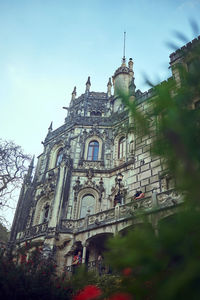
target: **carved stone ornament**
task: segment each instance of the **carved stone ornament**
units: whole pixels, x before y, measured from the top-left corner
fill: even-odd
[[[73,188],[74,192],[74,200],[77,201],[78,194],[81,189],[88,188],[92,188],[97,190],[100,195],[99,200],[100,201],[101,201],[103,192],[105,191],[103,184],[103,182],[102,178],[100,179],[99,184],[98,186],[95,181],[92,181],[93,175],[94,177],[93,169],[89,169],[87,173],[88,180],[85,181],[84,184],[80,184],[80,177],[77,178],[76,183]]]
[[[77,201],[77,198],[79,190],[82,188],[82,184],[80,184],[80,177],[78,177],[76,181],[76,183],[73,188],[74,192],[74,200]]]
[[[44,244],[43,248],[42,255],[44,259],[52,259],[54,256],[56,250],[55,247],[53,247],[47,244]]]
[[[79,163],[79,167],[82,169],[92,168],[97,170],[104,169],[104,165],[103,161],[92,161],[84,160],[80,160]]]
[[[56,177],[54,171],[50,171],[48,174],[48,178],[42,187],[42,189],[40,193],[37,197],[37,200],[42,197],[45,196],[47,198],[49,198],[51,194],[55,191],[56,181]]]
[[[165,207],[174,205],[178,204],[181,200],[182,198],[180,194],[179,194],[174,190],[170,191],[166,191],[168,192],[164,193],[157,195],[158,202],[159,206]]]
[[[105,189],[103,185],[104,184],[103,181],[102,176],[99,182],[99,186],[98,184],[97,187],[100,192],[99,202],[100,201],[102,200],[103,191],[104,193]]]
[[[70,243],[71,239],[69,239],[65,241],[60,245],[56,245],[56,249],[61,250],[62,250]]]
[[[92,168],[91,167],[88,171],[87,169],[87,174],[88,180],[91,180],[94,175],[94,172]]]

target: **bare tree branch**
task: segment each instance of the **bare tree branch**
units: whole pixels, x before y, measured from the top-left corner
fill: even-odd
[[[11,141],[5,141],[0,138],[0,209],[5,207],[9,208],[14,205],[11,204],[14,198],[14,192],[19,188],[23,181],[25,173],[27,172],[27,162],[30,161],[30,157],[23,152],[22,148]],[[0,222],[4,219],[0,216]]]

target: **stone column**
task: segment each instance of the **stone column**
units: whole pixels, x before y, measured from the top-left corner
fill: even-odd
[[[153,190],[152,193],[152,208],[157,208],[158,205],[157,194],[156,190]]]
[[[86,242],[82,244],[83,246],[82,259],[82,263],[85,264],[86,257],[87,247],[88,244]]]

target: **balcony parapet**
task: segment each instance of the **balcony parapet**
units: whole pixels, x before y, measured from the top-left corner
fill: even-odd
[[[181,195],[177,193],[174,189],[172,189],[165,192],[157,193],[152,193],[152,197],[146,197],[141,199],[133,200],[133,198],[129,198],[130,202],[126,204],[122,205],[118,205],[114,208],[107,210],[91,215],[87,216],[84,218],[76,220],[65,220],[67,219],[61,221],[61,230],[65,232],[69,232],[74,233],[78,232],[83,231],[97,227],[110,224],[124,220],[130,218],[135,215],[136,212],[142,211],[146,213],[150,213],[154,211],[175,206],[183,202]]]
[[[175,189],[172,189],[162,192],[156,194],[156,198],[157,202],[156,204],[155,202],[157,209],[161,209],[166,208],[171,206],[175,206],[179,204],[183,203],[183,195],[179,194]]]
[[[22,232],[19,232],[17,235],[17,240],[21,240],[35,237],[43,235],[45,235],[47,231],[48,227],[48,222],[44,222],[46,223],[39,224],[29,228]]]
[[[161,210],[175,207],[183,202],[182,196],[173,189],[164,192],[158,193],[153,192],[151,197],[147,197],[140,199],[136,200],[132,198],[128,199],[130,202],[123,205],[116,205],[115,207],[92,215],[88,215],[84,218],[74,220],[70,219],[62,219],[60,225],[57,229],[58,232],[65,233],[70,233],[72,234],[111,224],[132,218],[138,212],[142,211],[147,214]],[[49,228],[47,223],[40,224],[27,229],[24,231],[17,234],[17,240],[21,241],[27,239],[34,238],[40,236],[46,236],[51,235],[55,233],[55,228]]]

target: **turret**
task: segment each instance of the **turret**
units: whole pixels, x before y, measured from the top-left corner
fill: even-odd
[[[133,66],[133,62],[132,58],[129,59],[128,66],[126,64],[125,48],[126,36],[126,32],[124,32],[124,41],[123,54],[122,63],[120,67],[116,70],[113,76],[114,95],[117,96],[117,95],[122,93],[129,94],[130,92],[129,88],[133,89],[134,85],[134,77]],[[133,92],[131,89],[131,93],[133,94]]]
[[[133,62],[131,58],[129,61],[128,66],[127,68],[125,56],[123,57],[121,66],[116,70],[113,77],[114,95],[116,95],[120,93],[129,93],[129,88],[130,84],[132,81],[134,73],[133,70]]]

